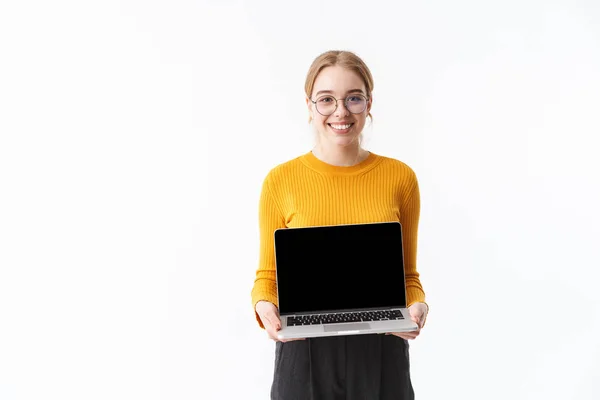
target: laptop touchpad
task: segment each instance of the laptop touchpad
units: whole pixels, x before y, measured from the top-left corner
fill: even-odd
[[[325,332],[344,331],[348,331],[363,330],[368,329],[370,328],[370,324],[366,323],[348,323],[344,324],[328,324],[324,325],[324,328]]]

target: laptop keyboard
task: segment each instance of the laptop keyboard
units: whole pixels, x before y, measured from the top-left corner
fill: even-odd
[[[351,322],[376,321],[395,320],[400,320],[404,318],[399,310],[383,310],[379,311],[368,311],[360,312],[338,313],[300,315],[287,318],[287,326],[293,326],[310,325],[329,324]]]

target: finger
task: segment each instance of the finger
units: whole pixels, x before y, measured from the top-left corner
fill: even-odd
[[[281,330],[281,326],[279,321],[275,321],[271,321],[275,323],[269,324],[269,328],[267,330],[269,336],[272,340],[276,341],[280,341],[284,342],[284,340],[283,339],[279,339],[278,335],[278,331]],[[287,339],[285,340],[289,340],[291,339]]]
[[[419,336],[420,334],[420,330],[418,330],[416,331],[408,332],[407,335],[408,336],[412,338],[413,339]]]
[[[421,315],[421,317],[413,317],[412,320],[414,322],[417,324],[419,331],[424,325],[424,320]]]
[[[284,343],[290,342],[294,341],[305,340],[305,338],[290,338],[286,339],[277,339],[280,341]]]
[[[276,337],[277,335],[277,331],[281,329],[281,325],[279,319],[271,314],[272,315],[267,315],[265,318],[266,322],[264,323],[265,327],[269,331],[271,336]]]
[[[267,316],[262,317],[261,315],[261,319],[266,332],[267,332],[269,338],[276,341],[278,340],[276,330],[271,322],[268,318]]]
[[[277,332],[275,330],[271,329],[267,331],[269,338],[275,341],[279,341],[280,340],[277,336]]]
[[[398,332],[390,333],[388,334],[394,335],[400,337],[404,339],[410,340],[414,339],[419,335],[419,331],[411,331],[409,332]]]
[[[422,327],[422,319],[419,317],[414,317],[413,316],[412,321],[416,323],[419,329]]]
[[[391,335],[399,337],[406,340],[410,340],[413,339],[409,336],[405,334],[401,333],[391,333],[393,334],[389,334]]]
[[[274,329],[273,326],[269,326],[269,329],[267,329],[267,333],[268,333],[270,338],[276,341],[280,340],[279,339],[277,336],[277,329]]]
[[[279,318],[272,312],[265,314],[266,319],[270,322],[269,323],[273,328],[273,329],[277,330],[281,329],[281,324]]]
[[[405,333],[403,334],[395,334],[395,336],[397,336],[403,339],[408,340],[414,340],[419,335],[410,335]]]
[[[271,320],[275,330],[281,330],[282,326],[281,325],[281,321],[277,315],[273,315],[271,318]]]

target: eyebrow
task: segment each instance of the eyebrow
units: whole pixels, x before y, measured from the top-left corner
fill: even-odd
[[[346,95],[347,94],[354,93],[359,93],[364,94],[364,91],[360,89],[354,89],[347,91]],[[330,90],[321,90],[323,91],[318,91],[315,96],[317,96],[321,94],[333,94],[334,92]]]

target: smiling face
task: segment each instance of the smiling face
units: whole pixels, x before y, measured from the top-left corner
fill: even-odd
[[[332,98],[338,99],[337,108],[330,116],[324,116],[318,112],[316,106],[310,99],[306,100],[314,126],[318,133],[320,142],[327,146],[342,146],[357,145],[359,137],[363,129],[371,107],[371,98],[367,100],[366,108],[358,114],[351,113],[346,107],[344,99],[354,94],[368,97],[364,81],[356,72],[336,65],[324,68],[318,75],[315,81],[311,98],[314,101],[321,101],[323,105],[335,102]],[[359,97],[351,98],[351,103]]]

